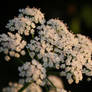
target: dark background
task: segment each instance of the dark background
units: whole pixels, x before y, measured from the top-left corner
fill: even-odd
[[[80,33],[89,37],[92,39],[92,7],[91,0],[1,0],[0,3],[0,34],[6,31],[4,27],[7,24],[8,20],[14,18],[15,15],[16,17],[18,13],[18,9],[28,7],[26,6],[40,8],[43,13],[44,13],[47,20],[51,18],[58,18],[64,21],[64,23],[66,23],[69,29],[70,30],[71,30],[75,33]],[[3,58],[0,55],[0,92],[3,87],[7,86],[9,81],[13,81],[14,82],[18,81],[18,78],[17,65],[13,63],[12,62],[8,63],[1,59]],[[68,85],[65,79],[64,78],[65,88],[72,91],[73,92],[92,92],[92,83],[86,81],[86,77],[84,77],[83,81],[82,81],[77,85],[73,83],[72,85]]]

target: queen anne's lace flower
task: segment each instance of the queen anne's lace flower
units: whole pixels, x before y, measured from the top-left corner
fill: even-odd
[[[44,61],[42,62],[44,67],[49,67],[47,66],[52,67],[53,67],[55,63],[55,67],[58,63],[59,64],[60,59],[58,55],[59,54],[54,53],[53,50],[53,46],[48,43],[45,43],[45,41],[41,42],[41,43],[37,41],[33,40],[30,42],[34,42],[29,44],[28,43],[28,47],[26,47],[30,49],[30,55],[32,59],[33,57],[37,56],[37,59]],[[37,55],[34,53],[39,53]]]
[[[39,32],[39,36],[30,41],[30,44],[26,47],[30,49],[30,57],[31,55],[31,51],[33,53],[35,53],[31,56],[33,57],[36,55],[38,58],[36,59],[42,59],[43,61],[43,65],[46,67],[54,67],[55,64],[56,69],[63,69],[62,73],[61,71],[61,76],[64,75],[68,80],[68,81],[70,84],[75,80],[76,83],[80,83],[78,82],[83,79],[83,73],[90,76],[92,75],[91,68],[92,70],[91,64],[92,66],[91,61],[92,61],[91,58],[92,51],[91,47],[92,45],[91,41],[84,36],[84,37],[81,35],[77,35],[77,36],[69,32],[65,25],[61,22],[59,20],[53,19],[52,19],[48,21],[46,26],[44,25],[38,27]],[[86,62],[89,60],[90,63]],[[38,53],[38,54],[34,54],[36,53]],[[83,43],[82,41],[83,38]],[[85,65],[85,69],[84,67]]]
[[[6,27],[6,28],[10,28],[8,29],[13,32],[14,31],[18,32],[19,34],[23,34],[27,36],[30,34],[34,34],[34,31],[35,25],[29,18],[21,17],[17,17],[13,19],[9,21],[9,22]]]
[[[26,62],[23,66],[19,67],[18,69],[20,73],[19,74],[20,77],[24,77],[25,79],[24,78],[25,82],[29,82],[33,81],[37,84],[40,85],[44,85],[46,76],[46,71],[44,67],[37,61],[36,60],[32,60],[31,64],[30,62]]]
[[[3,88],[2,92],[18,92],[18,90],[19,90],[24,86],[22,84],[12,83],[10,81],[9,86],[10,87],[7,87]]]
[[[29,55],[26,59],[32,61],[30,62],[25,62],[22,66],[18,68],[19,72],[19,76],[24,78],[19,80],[19,83],[32,82],[37,83],[32,85],[43,85],[47,82],[46,79],[47,78],[51,78],[50,79],[57,88],[57,92],[67,92],[60,87],[58,87],[58,84],[61,85],[57,79],[57,82],[53,82],[53,77],[48,77],[48,71],[49,73],[51,69],[59,69],[60,77],[65,76],[69,83],[70,84],[74,82],[77,83],[83,79],[83,74],[87,75],[88,76],[92,76],[92,41],[83,35],[77,34],[76,35],[70,32],[65,24],[61,21],[57,19],[51,19],[46,22],[45,21],[44,14],[40,12],[40,10],[33,8],[27,8],[23,9],[20,9],[19,11],[20,13],[17,18],[16,16],[14,19],[10,20],[6,27],[7,28],[12,32],[8,32],[8,35],[4,34],[1,34],[0,37],[0,52],[4,52],[5,56],[5,60],[9,61],[11,59],[10,56],[13,57],[19,58],[21,54],[22,55],[25,55],[27,51]],[[12,91],[10,91],[12,89],[8,88],[6,89],[10,92],[12,92]],[[52,90],[52,88],[50,92],[56,92],[56,90]],[[38,91],[36,92],[42,92],[40,91],[42,90]],[[13,89],[16,89],[14,86]],[[17,91],[13,91],[13,92],[18,92]],[[31,88],[34,89],[34,87]],[[27,36],[29,37],[24,37]],[[46,76],[47,73],[47,77]]]
[[[17,92],[24,86],[21,84],[15,83],[11,83],[10,81],[9,86],[9,87],[2,88],[4,89],[1,91],[6,92]],[[42,91],[41,87],[34,83],[33,83],[31,84],[27,87],[27,88],[22,91],[23,92],[42,92]]]
[[[24,9],[20,9],[19,12],[20,12],[19,16],[14,18],[15,19],[10,20],[8,24],[7,23],[6,28],[10,28],[8,29],[13,32],[14,31],[18,32],[20,34],[24,34],[25,36],[29,36],[31,33],[33,35],[35,31],[36,26],[37,22],[39,24],[43,24],[45,21],[43,13],[39,12],[41,11],[35,8],[29,9],[31,8],[26,8]]]
[[[23,92],[42,92],[42,90],[40,86],[34,83],[30,84]]]
[[[32,22],[33,21],[35,23],[39,23],[43,24],[45,20],[44,18],[44,14],[40,12],[41,11],[35,8],[28,8],[28,7],[24,9],[20,9],[19,12],[20,12],[19,16],[28,16]]]
[[[26,45],[26,41],[24,40],[22,40],[22,38],[18,33],[14,34],[13,34],[10,32],[8,32],[8,35],[4,34],[0,35],[0,41],[1,45],[0,48],[0,52],[4,52],[4,54],[6,54],[6,57],[5,58],[7,61],[10,60],[9,57],[10,55],[11,57],[15,57],[19,58],[20,56],[21,55],[19,54],[24,55],[26,54],[22,54],[19,52],[23,51],[26,52],[22,49],[24,49]],[[9,55],[8,57],[7,55]]]
[[[51,20],[47,21],[47,24],[53,28],[55,30],[53,31],[57,31],[56,32],[60,38],[61,39],[57,41],[61,43],[58,44],[61,44],[57,46],[60,48],[66,49],[64,50],[69,49],[71,49],[72,46],[76,44],[77,44],[77,39],[75,39],[75,35],[72,33],[68,31],[70,30],[68,30],[66,25],[61,21],[57,19],[49,19]],[[62,47],[62,46],[63,46],[64,47]]]

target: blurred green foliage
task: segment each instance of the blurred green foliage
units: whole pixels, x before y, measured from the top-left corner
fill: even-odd
[[[78,10],[78,7],[76,7],[76,4],[74,4],[72,8],[70,8],[71,10],[68,9],[68,13],[70,11],[69,15],[70,14],[70,16],[72,16],[71,21],[70,21],[70,28],[74,33],[81,33],[85,29],[87,33],[87,31],[91,31],[92,30],[92,6],[90,4],[84,4],[84,5],[81,5],[80,10]],[[72,9],[72,8],[76,8],[76,9]],[[74,10],[73,12],[72,10]],[[71,6],[70,6],[71,7]],[[77,10],[78,10],[78,11]],[[83,25],[83,26],[82,25]],[[84,27],[84,28],[83,28]]]
[[[84,21],[88,27],[92,27],[92,7],[87,5],[88,6],[85,5],[82,10],[81,13],[81,15]]]

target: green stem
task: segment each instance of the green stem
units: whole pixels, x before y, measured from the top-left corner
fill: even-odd
[[[30,53],[30,49],[28,48],[26,48],[29,56],[31,59]]]
[[[56,88],[54,84],[47,78],[46,78],[48,82],[52,85],[53,89],[54,87],[56,92]]]
[[[48,88],[49,87],[45,86],[46,92],[49,92]]]
[[[34,34],[32,34],[32,40],[34,38]]]
[[[21,92],[28,87],[31,83],[28,83],[24,84],[24,86],[17,92]]]

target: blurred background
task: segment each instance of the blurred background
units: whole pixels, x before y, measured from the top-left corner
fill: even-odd
[[[91,0],[17,0],[1,0],[0,3],[0,35],[3,32],[5,32],[5,30],[4,26],[7,24],[8,20],[14,18],[15,15],[16,17],[18,13],[18,9],[27,7],[27,6],[31,7],[40,8],[40,10],[44,13],[47,20],[49,20],[51,18],[60,18],[58,19],[63,20],[64,23],[66,23],[69,29],[70,30],[74,32],[72,33],[80,33],[87,36],[91,39],[92,39],[92,7]],[[13,63],[8,63],[4,61],[3,62],[2,64],[1,56],[0,55],[0,92],[1,92],[2,87],[7,86],[7,85],[9,81],[14,81],[12,82],[18,81],[18,78],[17,65],[16,65]],[[84,78],[84,80],[77,85],[76,84],[68,85],[66,80],[64,78],[65,88],[72,91],[73,92],[91,92],[92,90],[92,83],[86,81],[86,78]]]

